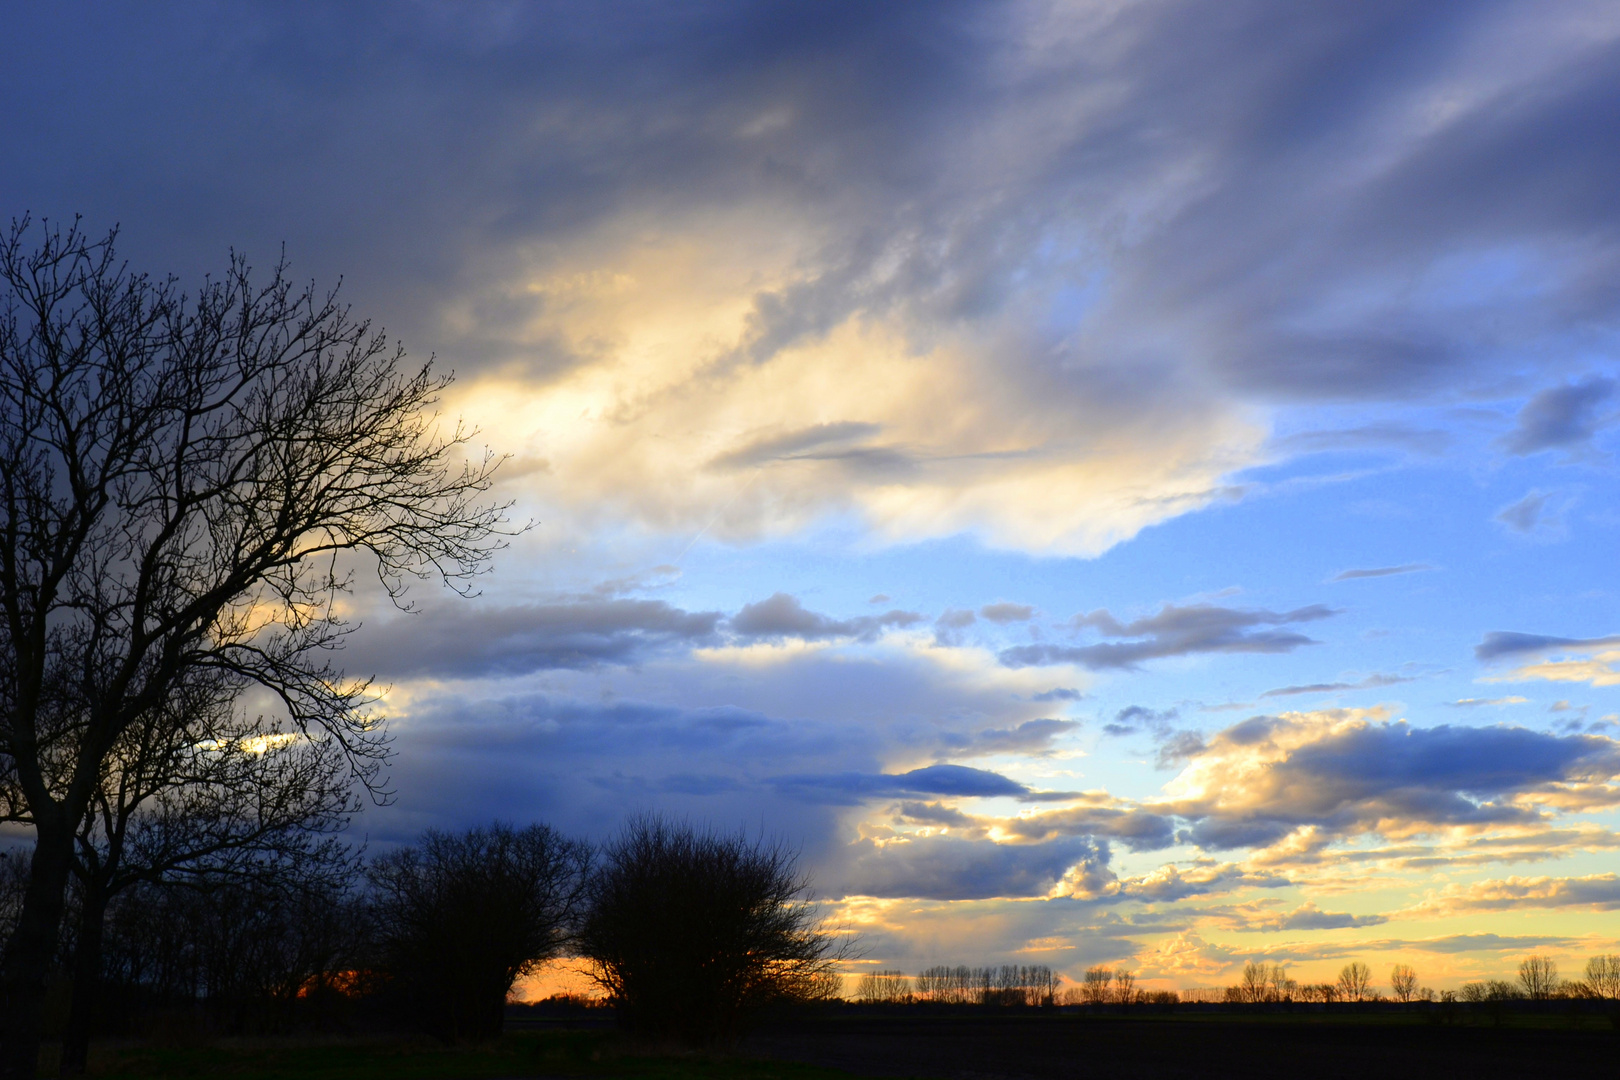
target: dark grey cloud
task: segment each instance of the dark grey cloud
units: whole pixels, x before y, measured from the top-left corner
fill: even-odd
[[[1231,892],[1246,888],[1283,888],[1296,884],[1283,875],[1245,870],[1231,863],[1209,869],[1183,873],[1173,865],[1147,877],[1122,883],[1121,896],[1152,903],[1172,903],[1192,897]]]
[[[994,623],[1003,624],[1029,620],[1033,615],[1035,610],[1033,606],[1004,601],[983,605],[979,611],[980,616]]]
[[[1326,580],[1331,583],[1353,580],[1391,576],[1437,569],[1433,565],[1424,563],[1409,563],[1384,567],[1349,569],[1337,573]]]
[[[1374,423],[1347,429],[1299,432],[1276,439],[1274,443],[1277,449],[1289,453],[1305,454],[1355,450],[1392,450],[1427,456],[1438,456],[1450,448],[1454,438],[1447,431],[1433,429],[1417,429],[1393,423]]]
[[[1131,851],[1159,850],[1171,846],[1175,839],[1174,823],[1170,816],[1138,808],[1100,805],[1083,805],[1009,820],[1001,823],[1001,828],[1009,835],[1032,841],[1046,842],[1064,836],[1103,837],[1121,842]]]
[[[1066,701],[1077,701],[1083,699],[1085,695],[1075,688],[1056,688],[1034,694],[1030,700],[1037,702]]]
[[[1352,682],[1342,682],[1307,684],[1282,687],[1265,691],[1259,697],[1264,698],[1378,688],[1414,681],[1413,677],[1376,673]]]
[[[873,640],[885,629],[892,626],[904,627],[922,621],[925,617],[917,613],[894,610],[875,616],[863,616],[841,620],[807,610],[797,598],[787,593],[779,592],[764,600],[744,606],[729,622],[731,631],[742,638],[780,640],[786,638],[821,640],[836,638],[851,638],[859,640]]]
[[[1516,429],[1504,438],[1503,444],[1509,452],[1520,455],[1551,449],[1573,450],[1588,445],[1605,418],[1600,415],[1600,408],[1613,397],[1616,387],[1614,379],[1591,377],[1580,381],[1544,390],[1532,397],[1519,412]]]
[[[809,460],[874,451],[854,445],[880,433],[882,425],[860,422],[840,422],[817,425],[791,432],[762,436],[711,461],[709,466],[719,468],[753,467],[776,461],[802,459]]]
[[[969,840],[946,836],[929,836],[880,847],[864,840],[851,845],[845,865],[838,874],[839,889],[843,894],[890,898],[909,897],[936,900],[958,900],[1044,896],[1074,867],[1082,868],[1082,877],[1100,884],[1113,882],[1113,874],[1107,870],[1110,854],[1106,844],[1078,836],[1040,844],[1000,844],[985,840]]]
[[[482,603],[441,604],[419,614],[397,616],[380,625],[360,627],[351,637],[341,659],[350,673],[371,672],[386,678],[408,677],[461,678],[515,676],[543,670],[588,668],[606,664],[631,665],[661,654],[718,642],[719,612],[688,612],[658,600],[592,599],[494,608]]]
[[[1544,515],[1551,493],[1540,491],[1531,491],[1520,499],[1500,509],[1494,516],[1494,520],[1515,533],[1526,534],[1535,532],[1539,526],[1545,523]]]
[[[973,756],[1009,753],[1031,755],[1043,755],[1051,752],[1053,740],[1080,727],[1079,722],[1052,718],[1039,718],[1023,722],[1015,727],[986,729],[969,735],[943,735],[941,741],[953,751],[953,756],[969,755]]]
[[[1500,935],[1493,933],[1451,935],[1443,937],[1395,942],[1391,944],[1428,952],[1451,954],[1481,951],[1524,952],[1554,948],[1566,948],[1579,944],[1579,939],[1553,935]],[[1364,948],[1375,947],[1383,943],[1367,943]]]
[[[1195,756],[1216,779],[1204,795],[1175,804],[1175,812],[1192,823],[1186,838],[1211,849],[1266,846],[1307,824],[1337,836],[1387,828],[1400,831],[1456,825],[1530,824],[1542,820],[1542,811],[1513,804],[1513,796],[1559,784],[1606,781],[1620,773],[1620,743],[1594,735],[1557,736],[1518,727],[1411,727],[1406,724],[1361,722],[1321,728],[1317,738],[1299,739],[1309,729],[1297,721],[1258,716],[1216,734]],[[1239,770],[1224,779],[1219,759],[1246,760],[1256,746],[1275,756],[1259,774]],[[1280,734],[1288,736],[1288,750],[1277,750]]]
[[[1486,633],[1474,650],[1476,659],[1484,663],[1510,657],[1519,657],[1543,654],[1551,651],[1569,649],[1585,649],[1616,644],[1620,644],[1620,636],[1609,636],[1589,638],[1570,638],[1512,632],[1494,631]]]
[[[1265,919],[1239,922],[1233,929],[1258,931],[1325,930],[1342,929],[1380,925],[1390,921],[1387,916],[1377,914],[1358,916],[1349,913],[1322,911],[1310,903],[1274,919]]]
[[[1178,718],[1178,711],[1174,708],[1166,710],[1154,710],[1144,706],[1133,705],[1122,708],[1118,711],[1112,721],[1104,725],[1103,730],[1108,734],[1118,736],[1130,735],[1145,730],[1163,734],[1167,731],[1170,723]]]
[[[1134,669],[1146,660],[1209,653],[1284,653],[1316,641],[1298,632],[1277,627],[1327,618],[1338,612],[1323,605],[1312,605],[1284,613],[1227,608],[1212,604],[1176,605],[1166,604],[1157,614],[1122,624],[1105,609],[1076,616],[1072,624],[1077,628],[1094,628],[1105,637],[1141,639],[1130,641],[1111,641],[1083,646],[1036,644],[1009,648],[998,654],[1002,663],[1010,667],[1071,663],[1094,669]]]
[[[995,772],[951,764],[937,764],[898,774],[847,773],[786,775],[773,778],[772,782],[778,789],[794,793],[810,800],[854,804],[876,797],[917,794],[969,797],[1063,798],[1068,794],[1038,792]]]

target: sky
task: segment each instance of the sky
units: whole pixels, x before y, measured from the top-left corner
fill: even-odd
[[[260,268],[280,257],[456,379],[442,406],[505,460],[497,491],[521,525],[472,599],[421,586],[408,616],[358,591],[345,667],[386,683],[396,799],[354,823],[374,847],[501,817],[600,839],[649,810],[795,844],[833,923],[860,935],[859,970],[953,964],[1124,965],[1148,987],[1222,986],[1252,959],[1322,982],[1348,961],[1409,965],[1433,988],[1507,974],[1534,952],[1575,976],[1589,955],[1620,950],[1620,470],[1620,4],[1570,2],[940,3],[0,4],[10,48],[0,78],[0,213],[114,227],[131,266],[194,284],[239,251]]]

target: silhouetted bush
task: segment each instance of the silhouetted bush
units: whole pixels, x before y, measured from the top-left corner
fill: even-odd
[[[502,1030],[506,997],[517,978],[561,952],[574,926],[589,864],[589,848],[539,824],[519,830],[500,823],[454,835],[429,830],[420,843],[375,860],[366,873],[373,890],[371,905],[377,945],[377,965],[386,980],[384,994],[396,1000],[422,1029],[448,1041],[492,1038]]]
[[[590,880],[587,909],[577,947],[619,1010],[621,1022],[641,1036],[690,1042],[715,1042],[733,1039],[750,1011],[771,1001],[810,999],[829,992],[831,970],[840,953],[822,928],[793,853],[781,846],[695,830],[654,816],[633,820],[605,850]]]

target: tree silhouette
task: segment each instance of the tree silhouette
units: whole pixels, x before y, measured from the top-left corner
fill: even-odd
[[[1620,999],[1620,955],[1605,954],[1589,958],[1585,968],[1585,977],[1588,984],[1597,996],[1613,1000]]]
[[[1527,958],[1520,963],[1518,970],[1519,983],[1525,996],[1533,1000],[1545,1000],[1552,997],[1558,988],[1558,975],[1556,963],[1549,957],[1536,955]]]
[[[1367,998],[1371,987],[1371,970],[1365,963],[1353,962],[1342,967],[1338,980],[1339,995],[1346,1001],[1361,1002]]]
[[[821,925],[793,853],[780,845],[750,842],[740,835],[716,835],[653,816],[634,819],[604,850],[589,882],[586,914],[578,938],[578,952],[590,962],[592,975],[618,1006],[623,1023],[640,1035],[701,1043],[733,1040],[750,1011],[767,1002],[813,996],[843,953]]]
[[[332,651],[348,630],[330,600],[349,586],[351,566],[369,564],[386,593],[398,599],[409,579],[431,572],[461,582],[482,568],[496,541],[503,508],[479,503],[491,482],[492,463],[460,465],[465,432],[436,433],[429,412],[446,381],[425,366],[405,368],[402,354],[328,295],[294,287],[284,263],[259,282],[241,257],[187,298],[173,282],[130,272],[114,253],[114,235],[92,242],[76,225],[35,230],[25,217],[0,240],[0,647],[0,768],[19,800],[10,810],[33,826],[28,886],[0,964],[0,1075],[31,1079],[37,1062],[46,974],[59,940],[75,844],[110,752],[129,729],[199,669],[268,691],[296,730],[319,729],[342,748],[359,779],[379,792],[386,747],[367,684],[331,666]]]
[[[1409,965],[1397,964],[1391,968],[1391,986],[1393,995],[1399,1002],[1408,1003],[1413,1000],[1417,992],[1417,977],[1414,971]]]
[[[422,1027],[446,1041],[485,1039],[498,1035],[503,1025],[505,1001],[516,979],[562,951],[574,926],[583,894],[590,854],[586,845],[565,839],[548,826],[532,825],[520,830],[500,823],[455,834],[429,830],[418,844],[376,859],[366,871],[374,893],[372,904],[380,945],[380,962],[395,992]]]

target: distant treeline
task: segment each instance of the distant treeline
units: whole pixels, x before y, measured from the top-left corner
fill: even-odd
[[[1247,1005],[1427,1002],[1489,1004],[1517,1001],[1582,1000],[1620,1001],[1620,955],[1604,954],[1588,959],[1581,980],[1561,979],[1555,961],[1545,956],[1529,956],[1519,964],[1516,979],[1469,982],[1457,990],[1438,991],[1421,985],[1414,969],[1406,964],[1391,965],[1388,992],[1374,983],[1371,968],[1362,962],[1347,963],[1333,983],[1301,983],[1288,976],[1286,965],[1247,962],[1236,985],[1173,991],[1140,989],[1131,970],[1098,965],[1087,969],[1078,985],[1062,986],[1063,978],[1047,966],[934,966],[911,978],[900,970],[881,970],[862,975],[855,986],[854,1001],[864,1004],[926,1004],[1004,1006],[1165,1006],[1186,1003]]]
[[[1024,1006],[1050,1006],[1054,1004],[1061,978],[1047,965],[1009,965],[976,967],[942,965],[928,968],[913,979],[901,971],[891,970],[873,972],[863,975],[856,985],[855,1000],[871,1004],[931,1003]]]

